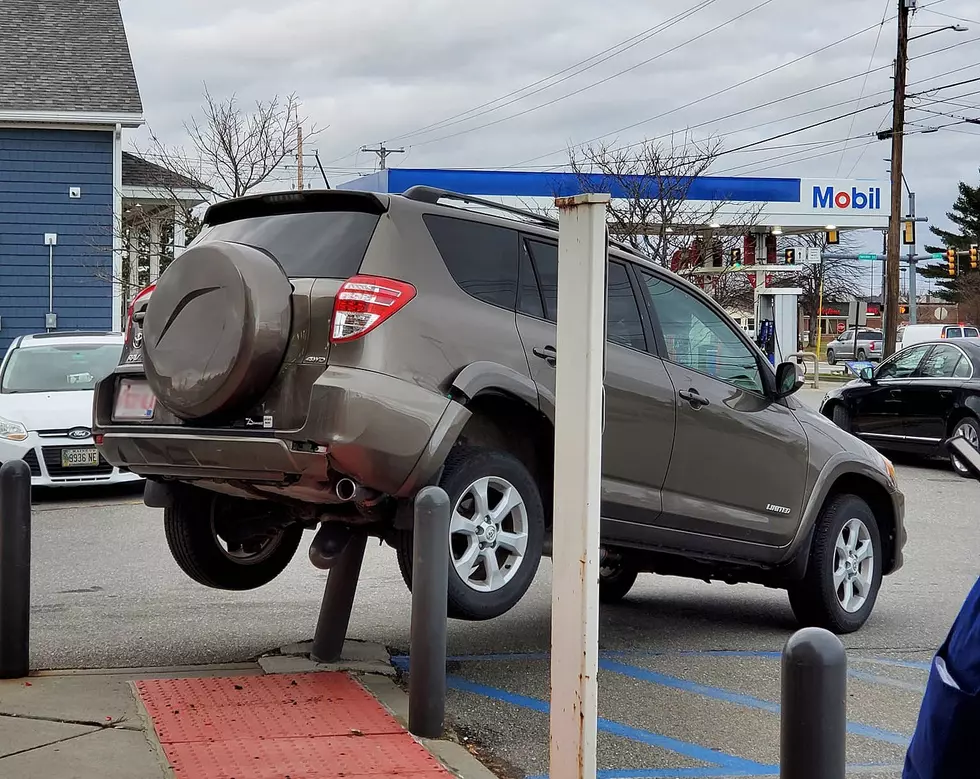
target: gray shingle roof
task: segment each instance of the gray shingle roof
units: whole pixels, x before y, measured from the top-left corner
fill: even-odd
[[[142,114],[142,104],[118,0],[0,0],[0,110],[104,112]]]
[[[141,187],[152,188],[157,187],[169,189],[187,189],[205,193],[209,189],[200,182],[173,172],[166,168],[148,161],[134,154],[123,151],[122,156],[122,181],[123,187]]]

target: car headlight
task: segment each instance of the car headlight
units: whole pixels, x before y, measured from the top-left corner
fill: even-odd
[[[13,441],[24,441],[28,436],[27,430],[22,423],[10,420],[0,417],[0,438]]]
[[[894,486],[898,487],[897,475],[896,470],[893,464],[888,458],[881,456],[885,470],[890,480]]]

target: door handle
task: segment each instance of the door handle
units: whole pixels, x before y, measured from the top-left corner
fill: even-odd
[[[557,352],[554,346],[548,345],[542,348],[534,347],[531,352],[537,357],[546,361],[550,366],[556,366]]]
[[[698,410],[704,406],[709,405],[709,400],[699,394],[697,390],[693,388],[687,391],[682,390],[677,393],[683,399],[689,403],[694,410]]]
[[[940,397],[949,397],[953,394],[952,390],[940,390],[939,393]]]

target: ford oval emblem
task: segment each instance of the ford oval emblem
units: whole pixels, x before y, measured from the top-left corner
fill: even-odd
[[[68,437],[76,440],[85,439],[91,437],[91,431],[87,428],[75,428],[68,431]]]

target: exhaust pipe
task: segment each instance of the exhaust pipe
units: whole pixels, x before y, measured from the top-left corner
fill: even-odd
[[[369,504],[378,500],[382,495],[378,492],[364,487],[358,484],[351,479],[346,477],[341,479],[336,483],[335,490],[337,497],[346,502],[365,503]]]

